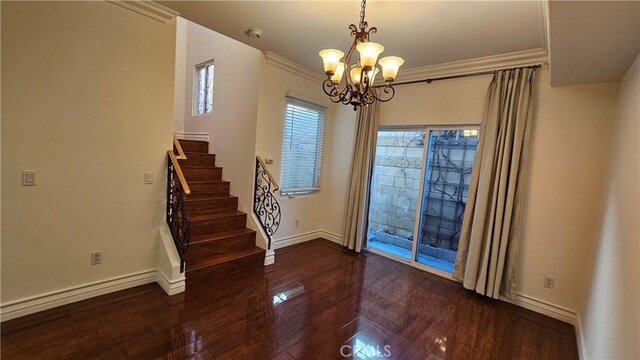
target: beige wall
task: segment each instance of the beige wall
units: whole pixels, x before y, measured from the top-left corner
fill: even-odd
[[[594,359],[605,358],[640,358],[640,232],[639,228],[640,216],[639,204],[640,196],[640,55],[627,72],[621,84],[615,121],[610,124],[614,131],[611,154],[608,160],[607,179],[601,229],[595,247],[595,259],[588,269],[593,269],[584,303],[581,308],[586,348],[586,357]]]
[[[2,2],[2,132],[2,303],[155,268],[159,227],[164,221],[166,152],[171,145],[175,23],[164,24],[106,2],[47,3],[19,2]],[[21,187],[21,173],[23,169],[37,170],[38,186]],[[102,265],[90,266],[90,251],[103,251]],[[156,180],[154,185],[144,185],[144,172],[155,172]]]
[[[351,106],[336,104],[333,110],[333,122],[327,127],[331,134],[330,138],[325,140],[327,161],[324,170],[324,179],[325,189],[323,206],[324,213],[322,226],[323,230],[336,237],[341,239],[343,229],[346,206],[346,199],[348,195],[348,180],[350,176],[355,139],[356,123],[356,114]]]
[[[344,142],[337,140],[349,135],[340,130],[354,122],[341,112],[341,108],[336,109],[323,92],[321,82],[302,77],[269,64],[266,59],[263,59],[260,86],[256,147],[256,154],[264,158],[270,158],[274,160],[273,164],[267,166],[278,182],[280,181],[284,118],[287,91],[294,96],[328,107],[325,132],[322,172],[321,177],[321,191],[307,195],[301,195],[291,198],[276,195],[281,205],[283,217],[280,227],[274,238],[275,243],[294,237],[325,229],[324,222],[336,222],[335,218],[340,216],[342,208],[328,207],[324,206],[328,198],[340,197],[341,184],[336,185],[336,178],[344,180],[344,176],[341,172],[347,157],[344,151],[350,152],[353,140]],[[334,234],[341,231],[330,228]],[[294,225],[297,218],[298,226]]]
[[[606,84],[557,88],[549,87],[549,70],[541,70],[538,74],[535,117],[526,193],[527,200],[524,211],[519,273],[519,294],[572,310],[578,310],[581,294],[586,283],[585,271],[589,262],[584,250],[591,247],[599,218],[600,195],[602,191],[610,134],[610,125],[614,116],[617,84]],[[472,78],[398,87],[396,97],[390,102],[382,105],[381,125],[423,125],[480,124],[487,88],[491,80],[490,76]],[[556,278],[554,290],[543,288],[544,275]]]
[[[258,96],[258,84],[261,70],[261,52],[256,49],[182,18],[177,18],[177,48],[186,54],[177,54],[176,80],[176,95],[174,101],[177,108],[182,106],[182,114],[175,112],[174,130],[190,133],[208,133],[210,140],[210,152],[216,154],[216,166],[223,167],[223,179],[231,182],[231,193],[239,198],[239,210],[251,214],[255,160],[256,124]],[[193,115],[194,74],[195,66],[214,59],[214,99],[213,112],[209,115]],[[248,226],[255,229],[255,225],[249,215]]]

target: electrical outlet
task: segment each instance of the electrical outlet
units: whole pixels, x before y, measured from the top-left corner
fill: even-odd
[[[22,173],[22,185],[25,186],[36,186],[37,183],[36,172],[35,170],[23,170]]]
[[[96,265],[101,264],[102,260],[102,252],[100,251],[96,251],[98,252],[91,252],[91,265]]]
[[[544,287],[546,288],[553,289],[554,287],[555,279],[547,276],[545,276],[544,281]]]
[[[295,227],[298,227],[299,223],[299,219],[295,219]]]
[[[145,172],[145,184],[153,184],[154,182],[154,173],[152,172]]]

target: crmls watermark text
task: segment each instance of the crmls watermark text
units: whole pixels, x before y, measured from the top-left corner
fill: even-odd
[[[356,354],[362,354],[368,357],[373,359],[382,357],[386,358],[391,356],[391,345],[380,346],[378,345],[374,346],[370,345],[362,346],[354,345],[356,346],[347,345],[343,345],[340,349],[341,356],[346,357],[350,357]]]

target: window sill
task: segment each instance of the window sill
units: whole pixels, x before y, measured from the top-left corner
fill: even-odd
[[[321,189],[318,189],[314,190],[296,192],[280,192],[280,197],[285,198],[291,198],[304,197],[314,195],[321,191],[319,190]]]
[[[200,117],[213,116],[213,112],[209,112],[211,113],[197,114],[192,114],[192,117]]]

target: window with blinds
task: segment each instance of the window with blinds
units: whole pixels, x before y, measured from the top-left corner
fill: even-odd
[[[282,195],[291,195],[312,193],[320,190],[320,179],[326,108],[306,101],[291,97],[287,97],[284,124],[281,177],[280,184]]]

